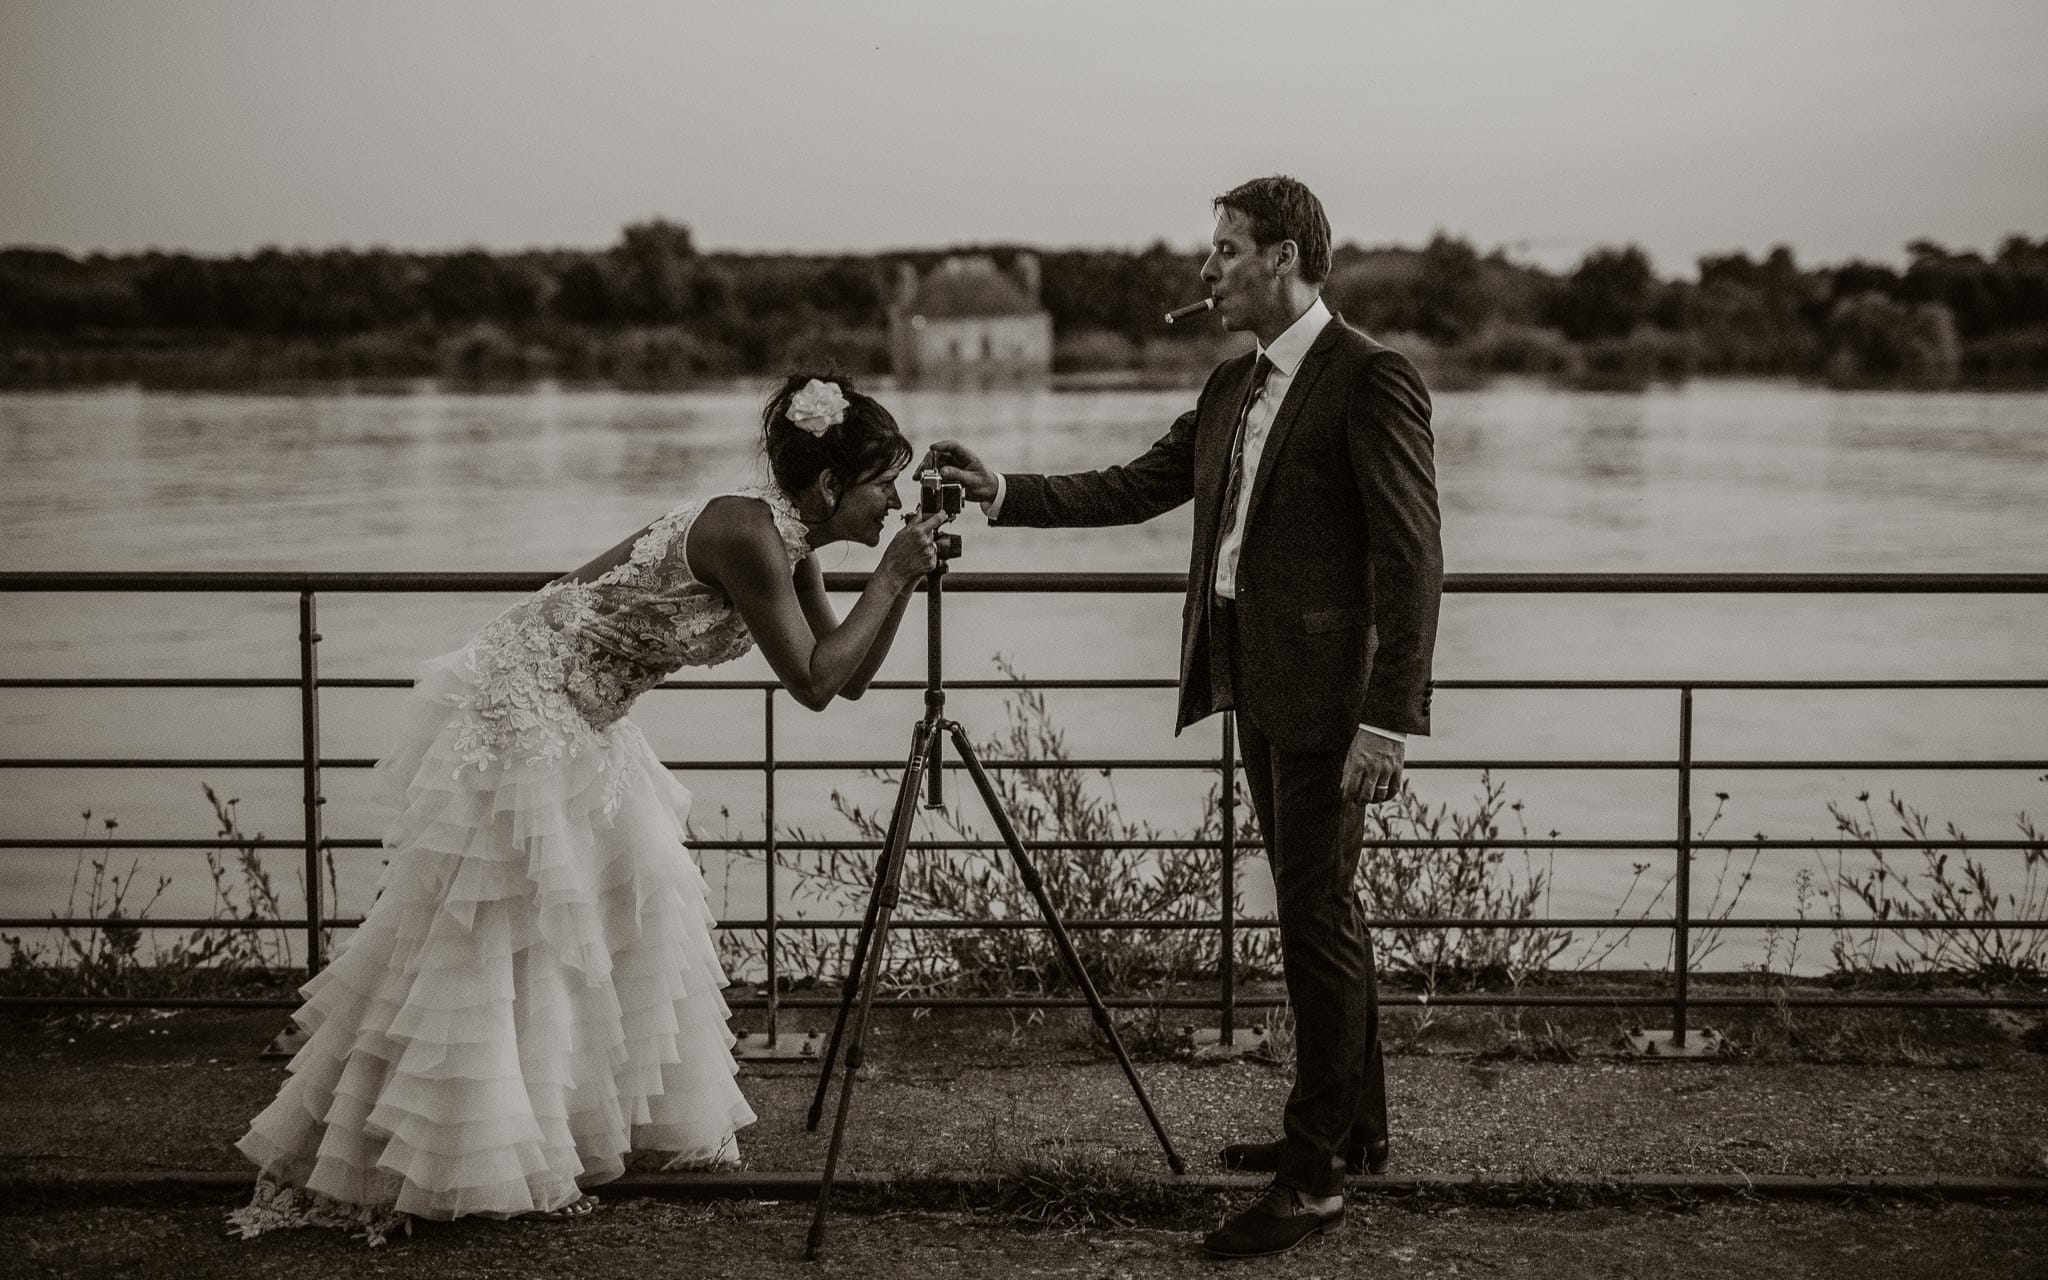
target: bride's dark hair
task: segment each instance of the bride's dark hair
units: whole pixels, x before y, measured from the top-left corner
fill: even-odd
[[[763,446],[775,481],[786,493],[795,494],[809,486],[828,469],[838,481],[841,493],[893,467],[908,465],[914,451],[888,410],[872,397],[856,389],[851,379],[839,374],[799,371],[788,375],[763,410]],[[792,398],[813,379],[836,385],[848,403],[842,420],[814,437],[787,417]]]

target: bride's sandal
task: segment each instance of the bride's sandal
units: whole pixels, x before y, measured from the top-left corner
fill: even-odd
[[[553,1210],[538,1211],[531,1216],[543,1220],[562,1220],[586,1217],[594,1213],[599,1207],[600,1202],[594,1195],[586,1194],[569,1204]]]

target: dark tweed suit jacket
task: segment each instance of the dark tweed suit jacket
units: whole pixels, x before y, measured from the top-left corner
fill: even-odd
[[[1428,733],[1432,658],[1443,572],[1428,393],[1409,360],[1345,324],[1339,315],[1324,328],[1297,369],[1272,425],[1246,496],[1249,506],[1237,573],[1237,624],[1243,687],[1234,690],[1234,706],[1279,747],[1300,752],[1340,749],[1361,722],[1401,732]],[[1216,548],[1236,415],[1255,361],[1250,353],[1218,365],[1193,408],[1137,459],[1102,471],[1058,476],[1011,474],[996,524],[1033,527],[1099,526],[1140,522],[1193,500],[1194,528],[1181,656],[1181,699],[1175,732],[1220,709],[1224,701],[1212,678],[1209,645]]]

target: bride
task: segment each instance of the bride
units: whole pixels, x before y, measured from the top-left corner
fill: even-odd
[[[409,1217],[588,1212],[596,1204],[581,1188],[619,1177],[627,1150],[676,1152],[670,1167],[735,1163],[735,1131],[755,1118],[737,1086],[704,881],[683,843],[691,799],[625,715],[635,698],[680,667],[728,662],[758,644],[788,693],[813,711],[863,693],[888,650],[917,582],[935,563],[938,516],[916,519],[897,532],[846,619],[834,616],[813,551],[837,540],[878,545],[911,449],[888,410],[847,382],[797,373],[765,405],[762,428],[773,484],[683,504],[490,622],[464,649],[423,663],[395,746],[376,769],[400,814],[384,839],[390,859],[368,918],[333,964],[308,982],[296,1020],[309,1035],[281,1091],[237,1145],[262,1170],[254,1203],[230,1215],[230,1230],[247,1237],[285,1226],[340,1225],[378,1240]]]

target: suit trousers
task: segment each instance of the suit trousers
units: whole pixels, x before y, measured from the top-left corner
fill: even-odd
[[[1295,1080],[1283,1116],[1284,1137],[1276,1180],[1308,1195],[1340,1194],[1347,1161],[1364,1165],[1367,1149],[1388,1135],[1384,1064],[1379,1038],[1374,955],[1355,887],[1365,810],[1342,799],[1342,776],[1348,748],[1307,753],[1282,750],[1260,731],[1255,714],[1237,705],[1239,749],[1275,883],[1285,982],[1295,1021]],[[1228,679],[1233,694],[1242,665],[1231,603],[1216,597],[1211,612],[1214,674]]]

